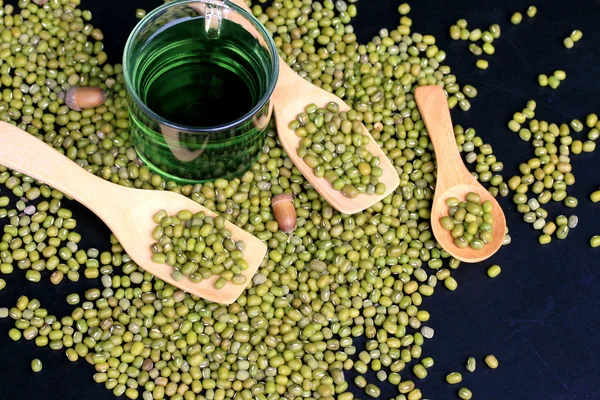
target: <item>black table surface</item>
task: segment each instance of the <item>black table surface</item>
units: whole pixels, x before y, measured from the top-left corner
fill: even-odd
[[[600,279],[600,249],[590,249],[589,238],[600,233],[600,205],[592,204],[588,195],[600,186],[600,158],[592,153],[574,157],[573,164],[577,182],[569,191],[580,200],[575,212],[556,203],[546,207],[552,215],[577,213],[580,218],[579,226],[564,240],[541,246],[537,240],[539,233],[523,222],[510,199],[502,199],[513,242],[488,261],[474,265],[463,265],[454,274],[460,286],[454,293],[440,287],[432,297],[425,300],[424,306],[431,314],[429,325],[435,329],[435,337],[423,346],[423,355],[435,358],[435,365],[425,380],[418,382],[425,398],[439,400],[456,398],[457,388],[445,383],[444,376],[451,371],[463,371],[463,385],[473,390],[475,399],[496,400],[505,399],[584,400],[600,399],[600,302],[597,290]],[[600,16],[600,0],[540,1],[538,14],[533,20],[526,17],[520,25],[514,26],[507,22],[514,11],[524,12],[529,3],[515,0],[421,0],[411,2],[414,31],[435,36],[460,84],[472,84],[480,91],[469,112],[452,111],[454,122],[476,129],[485,140],[493,145],[495,153],[505,166],[505,179],[516,173],[518,164],[531,157],[530,144],[521,141],[505,127],[513,113],[521,110],[529,99],[537,100],[536,118],[561,123],[577,118],[583,121],[588,113],[600,111],[600,96],[597,79],[600,74],[600,29],[597,24]],[[92,381],[93,368],[82,361],[70,363],[62,351],[53,351],[22,340],[14,344],[7,336],[13,320],[0,320],[0,399],[112,399],[112,393]],[[109,61],[119,62],[127,36],[136,23],[135,10],[139,7],[150,9],[162,2],[158,0],[81,0],[82,7],[93,11],[95,25],[103,29]],[[68,293],[83,292],[94,284],[84,279],[77,284],[63,283],[58,288],[50,284],[45,273],[40,284],[27,283],[19,270],[5,278],[9,286],[0,293],[0,306],[12,307],[21,294],[40,299],[43,307],[59,317],[71,312],[64,299]],[[502,37],[494,43],[496,54],[490,57],[490,67],[486,72],[474,68],[475,57],[467,51],[467,42],[449,40],[448,27],[459,18],[467,18],[471,27],[485,27],[498,22],[502,28]],[[399,18],[396,9],[400,0],[364,0],[357,3],[359,14],[354,23],[359,38],[364,44],[382,28],[395,29]],[[109,230],[96,217],[79,205],[70,204],[79,222],[78,230],[84,237],[82,245],[108,249]],[[568,77],[557,90],[537,86],[537,75],[564,69]],[[570,50],[564,48],[561,41],[574,29],[583,30],[583,39]],[[484,367],[483,357],[491,352],[497,356],[501,365],[496,371]],[[496,280],[486,277],[486,267],[496,263],[502,266],[503,272]],[[479,361],[477,372],[470,374],[464,370],[464,362],[471,355]],[[37,357],[44,361],[44,371],[38,374],[31,373],[30,360]],[[383,399],[395,397],[395,388],[381,383]],[[402,378],[414,379],[407,369]],[[357,398],[366,398],[363,392],[357,391]]]

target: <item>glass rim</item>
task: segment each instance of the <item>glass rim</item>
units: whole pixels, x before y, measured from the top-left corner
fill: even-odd
[[[212,133],[228,129],[235,128],[242,124],[258,113],[270,99],[274,91],[279,75],[279,56],[275,43],[264,25],[255,17],[243,8],[228,0],[176,0],[164,4],[154,9],[138,22],[129,35],[124,48],[123,61],[123,72],[126,89],[127,89],[138,106],[147,114],[161,124],[183,132],[194,133]],[[150,19],[165,10],[174,6],[197,2],[206,3],[211,3],[220,6],[227,7],[240,15],[252,24],[259,32],[263,36],[271,54],[272,64],[272,68],[270,76],[273,78],[269,84],[265,93],[252,109],[237,119],[224,124],[211,126],[202,127],[179,124],[169,120],[161,116],[152,110],[141,100],[137,90],[134,90],[131,80],[128,66],[130,57],[128,55],[130,52],[134,41],[148,21]]]

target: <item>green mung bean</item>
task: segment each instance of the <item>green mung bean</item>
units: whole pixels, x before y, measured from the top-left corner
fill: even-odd
[[[583,152],[589,153],[594,152],[596,148],[596,143],[593,141],[589,140],[584,142],[582,148]]]
[[[476,62],[476,67],[482,70],[486,70],[489,66],[489,62],[486,60],[482,59],[478,59]]]
[[[516,12],[511,16],[510,20],[513,25],[517,25],[521,23],[522,19],[522,15],[520,12]]]
[[[42,371],[43,367],[43,366],[42,362],[38,359],[33,359],[31,362],[31,368],[33,372],[37,373]]]
[[[501,267],[498,265],[494,265],[487,269],[487,274],[490,278],[494,278],[498,276],[499,275],[501,271]]]
[[[458,396],[459,398],[464,400],[468,400],[472,398],[472,391],[467,388],[460,388],[458,392]]]
[[[450,276],[445,279],[444,280],[444,284],[446,288],[452,291],[456,290],[458,284],[454,278]]]
[[[380,389],[376,386],[372,384],[368,384],[365,388],[365,393],[369,396],[374,398],[378,398],[379,397],[381,393]]]
[[[544,235],[539,236],[538,240],[540,244],[545,245],[545,244],[549,244],[551,241],[551,236],[546,234],[542,234]],[[558,235],[557,236],[558,238]]]
[[[480,32],[482,31],[478,28],[475,29],[470,31],[469,34],[469,40],[474,42],[480,40],[482,32]]]
[[[451,25],[450,30],[449,28],[450,37],[454,40],[459,40],[461,37],[461,28],[457,25]]]
[[[492,34],[495,39],[499,38],[501,35],[501,29],[499,25],[497,24],[492,24],[491,26],[490,24],[489,30]]]
[[[409,14],[411,9],[409,4],[407,3],[402,3],[402,4],[398,6],[398,11],[400,15],[405,15]]]
[[[68,295],[66,298],[67,303],[71,305],[75,305],[79,303],[80,302],[80,298],[78,294],[76,293],[75,293]]]
[[[367,386],[367,382],[365,378],[364,377],[359,375],[359,376],[356,377],[354,381],[355,385],[360,388],[364,388]]]
[[[597,114],[595,114],[591,113],[593,114],[588,114],[586,118],[586,126],[589,128],[594,128],[595,126],[598,122],[598,118]]]
[[[426,367],[421,364],[416,364],[413,368],[413,374],[419,379],[423,379],[428,375]]]
[[[469,357],[466,364],[466,370],[470,372],[474,372],[476,368],[476,361],[474,357]]]
[[[498,363],[499,365],[497,358],[493,355],[487,355],[484,360],[486,364],[489,368],[494,369],[498,368]]]
[[[518,132],[521,128],[521,126],[517,121],[513,120],[511,120],[510,122],[509,120],[508,127],[509,129],[514,132]]]
[[[472,44],[469,44],[468,48],[471,53],[476,56],[479,56],[483,54],[483,50],[481,47],[474,43],[470,43]]]
[[[421,359],[421,364],[426,368],[428,369],[434,366],[434,362],[433,358],[429,357],[428,357]]]
[[[554,70],[553,76],[557,78],[558,80],[562,81],[566,79],[566,75],[565,71],[561,70],[556,70],[555,72]]]
[[[462,382],[462,375],[458,372],[452,372],[446,376],[446,379],[447,383],[452,384],[457,384],[461,382]]]
[[[22,336],[21,331],[15,328],[13,328],[9,330],[8,334],[10,338],[14,341],[16,341],[20,340],[21,336]]]
[[[554,89],[558,88],[559,85],[560,87],[560,81],[557,77],[553,76],[549,76],[551,77],[548,77],[548,86]]]
[[[571,196],[567,196],[564,200],[564,204],[566,207],[573,208],[577,207],[578,203],[578,201],[575,197]]]
[[[493,45],[490,43],[484,43],[482,47],[483,52],[486,54],[491,55],[495,53],[495,49]]]
[[[570,34],[570,38],[571,38],[573,42],[577,42],[581,39],[583,35],[581,31],[579,30],[575,30]]]
[[[41,278],[41,274],[39,271],[31,270],[27,270],[25,276],[28,281],[38,283],[36,282],[40,282]]]
[[[572,38],[570,37],[568,37],[564,39],[563,42],[564,47],[568,49],[572,48],[574,46],[574,42]]]
[[[462,29],[464,29],[468,27],[468,21],[467,21],[464,19],[459,19],[458,21],[457,19],[456,25],[460,27]]]

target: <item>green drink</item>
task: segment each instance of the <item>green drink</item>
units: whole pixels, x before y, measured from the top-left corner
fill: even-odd
[[[157,35],[153,42],[145,47],[140,55],[139,76],[138,84],[141,99],[150,109],[168,120],[179,124],[198,127],[207,127],[225,124],[244,116],[259,101],[267,87],[269,55],[251,34],[238,24],[227,20],[223,21],[222,32],[219,40],[209,39],[205,30],[206,18],[194,18],[165,29]]]
[[[250,20],[243,10],[232,4],[206,1],[176,1],[159,8],[142,20],[132,34],[126,47],[124,66],[129,97],[132,128],[132,141],[140,157],[150,168],[168,178],[181,182],[197,182],[236,176],[248,170],[262,149],[272,109],[269,99],[277,77],[277,63],[275,47],[270,48],[270,39],[263,37],[260,23]]]

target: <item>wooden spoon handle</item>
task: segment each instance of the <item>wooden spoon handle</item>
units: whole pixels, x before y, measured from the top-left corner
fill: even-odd
[[[454,133],[454,129],[446,97],[442,88],[436,85],[431,86],[424,86],[418,87],[415,91],[415,99],[429,136],[435,150],[438,175],[438,181],[436,185],[436,191],[445,191],[445,189],[461,183],[469,183],[475,180],[468,170],[465,166],[458,150]],[[443,173],[444,179],[439,178]]]
[[[97,213],[103,210],[96,210],[94,206],[102,203],[113,204],[117,190],[109,183],[86,171],[75,163],[32,135],[6,122],[0,122],[0,165],[27,175],[60,191],[83,204]]]

